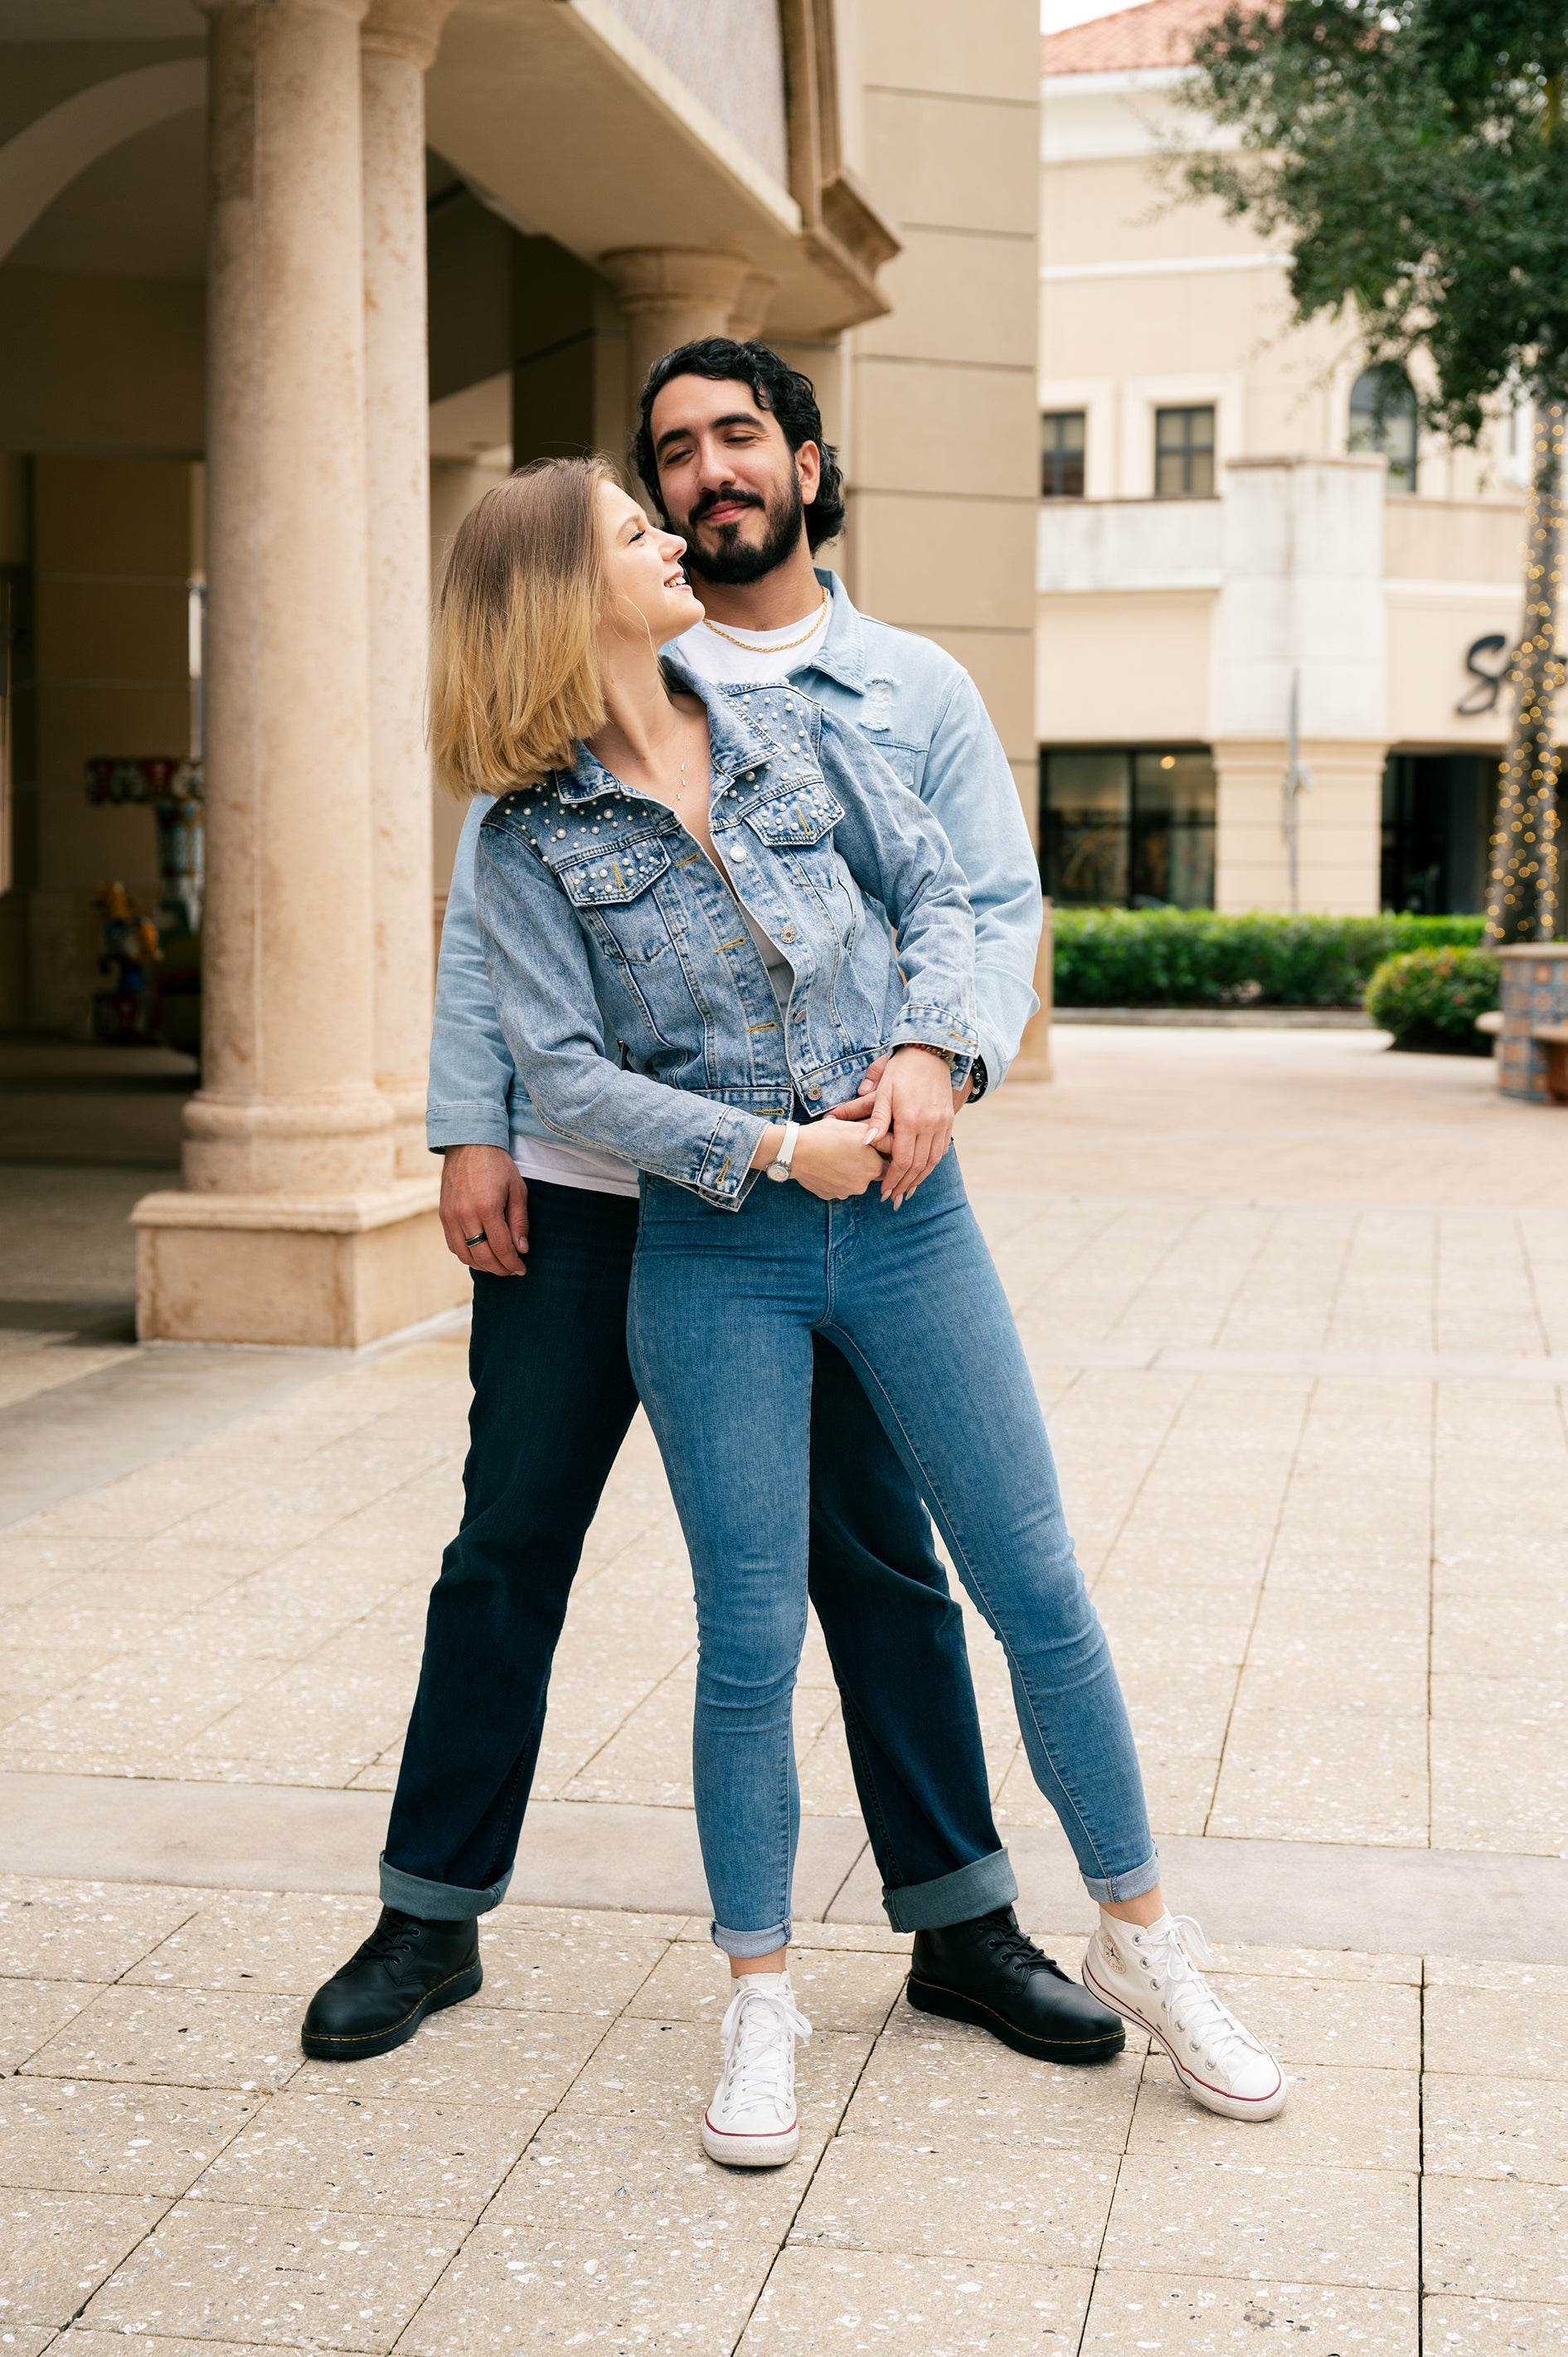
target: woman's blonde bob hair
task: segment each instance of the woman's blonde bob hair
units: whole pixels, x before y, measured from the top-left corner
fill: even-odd
[[[597,487],[618,478],[607,457],[594,456],[534,461],[487,493],[463,519],[451,544],[436,597],[431,662],[430,716],[432,750],[438,782],[455,797],[503,793],[573,762],[576,741],[593,737],[606,719],[596,635],[604,584]]]

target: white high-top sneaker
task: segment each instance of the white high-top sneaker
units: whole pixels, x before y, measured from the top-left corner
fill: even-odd
[[[811,2037],[811,2025],[796,2006],[787,1972],[737,1976],[734,1995],[723,2020],[724,2063],[719,2084],[702,2123],[702,2142],[710,2158],[733,2167],[776,2167],[795,2158],[799,2135],[794,2090],[794,2039]]]
[[[1197,1966],[1214,1961],[1196,1921],[1168,1913],[1148,1929],[1103,1914],[1089,1943],[1081,1975],[1087,1988],[1126,2018],[1140,2023],[1166,2051],[1183,2085],[1198,2102],[1217,2114],[1238,2120],[1267,2120],[1285,2104],[1286,2086],[1278,2063],[1258,2039],[1242,2026],[1212,1989]]]

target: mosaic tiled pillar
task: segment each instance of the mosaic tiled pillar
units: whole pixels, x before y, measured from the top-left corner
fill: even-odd
[[[1496,1049],[1498,1085],[1505,1094],[1543,1103],[1551,1102],[1547,1084],[1545,1051],[1530,1039],[1533,1027],[1568,1024],[1568,942],[1516,944],[1500,950],[1502,1025]]]

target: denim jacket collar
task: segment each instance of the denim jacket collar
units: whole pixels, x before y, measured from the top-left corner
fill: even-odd
[[[838,576],[829,568],[815,568],[815,576],[829,593],[831,607],[829,621],[822,641],[801,670],[822,672],[854,693],[863,692],[866,684],[865,632],[860,616]]]
[[[708,712],[711,771],[714,779],[728,778],[760,766],[777,755],[778,747],[757,728],[729,691],[690,672],[674,650],[667,650],[661,662],[667,675],[681,690],[700,696]],[[555,772],[542,782],[553,786],[564,804],[576,805],[606,794],[621,794],[624,787],[580,740],[571,770]],[[858,637],[860,619],[849,609]],[[783,683],[780,693],[793,692],[790,683]]]

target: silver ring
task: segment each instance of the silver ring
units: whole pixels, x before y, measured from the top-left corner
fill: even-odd
[[[466,1246],[470,1248],[479,1243],[488,1242],[485,1231],[480,1231],[477,1235],[464,1238],[463,1241]]]

